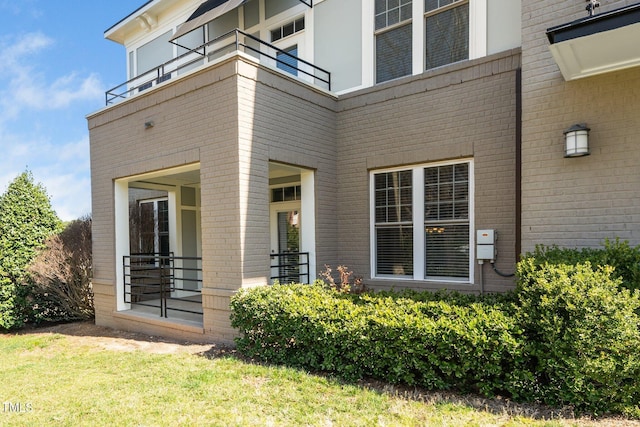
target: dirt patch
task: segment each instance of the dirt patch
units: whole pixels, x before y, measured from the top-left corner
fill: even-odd
[[[96,325],[91,321],[78,322],[59,324],[35,328],[25,328],[19,331],[18,334],[58,334],[63,335],[72,343],[92,347],[98,350],[127,351],[127,352],[138,351],[160,354],[189,353],[194,354],[214,354],[225,349],[219,348],[210,343],[197,343],[186,341],[179,341],[157,336],[151,336],[145,334],[113,329]]]

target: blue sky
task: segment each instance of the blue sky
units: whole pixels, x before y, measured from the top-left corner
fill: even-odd
[[[122,46],[104,39],[104,31],[142,5],[145,0],[18,0],[0,0],[0,194],[5,192],[8,185],[16,176],[29,168],[36,182],[42,183],[47,190],[55,210],[63,220],[71,220],[91,212],[89,143],[86,115],[104,107],[104,91],[126,80],[125,52]]]

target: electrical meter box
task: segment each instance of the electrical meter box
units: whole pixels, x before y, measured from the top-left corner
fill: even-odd
[[[489,260],[493,261],[496,257],[496,244],[497,232],[492,229],[484,229],[482,230],[477,230],[476,243],[476,258],[479,260]]]

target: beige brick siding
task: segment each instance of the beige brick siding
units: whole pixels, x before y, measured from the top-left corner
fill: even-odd
[[[335,213],[336,166],[335,101],[332,97],[293,85],[286,79],[274,79],[270,72],[262,71],[255,74],[256,68],[239,70],[242,74],[239,87],[241,132],[240,143],[242,180],[244,187],[239,196],[243,203],[248,207],[245,221],[245,278],[263,277],[267,274],[265,256],[269,251],[269,216],[268,161],[279,162],[315,170],[316,244],[318,265],[335,261],[337,223]],[[311,272],[311,281],[315,278],[317,272]]]
[[[599,247],[605,239],[618,237],[628,240],[635,245],[640,244],[640,176],[637,165],[640,161],[638,148],[640,129],[640,75],[638,68],[565,82],[551,54],[545,33],[547,28],[585,17],[584,5],[571,0],[523,3],[523,110],[522,229],[523,251],[531,251],[536,244],[556,244],[568,247]],[[592,130],[590,136],[591,156],[569,159],[563,157],[563,131],[572,125],[585,121]],[[635,3],[634,1],[601,2],[598,13]]]
[[[315,171],[316,266],[346,264],[357,273],[369,278],[369,171],[373,169],[473,157],[475,168],[475,228],[496,228],[500,234],[498,267],[512,272],[515,261],[515,80],[520,61],[519,49],[371,88],[338,99],[238,57],[171,82],[90,116],[94,229],[94,263],[96,294],[96,320],[99,324],[128,329],[194,337],[231,343],[235,333],[229,322],[228,300],[238,289],[267,283],[269,272],[269,162],[278,162]],[[114,180],[197,162],[200,166],[204,321],[201,329],[159,320],[140,319],[133,313],[116,311],[114,247]],[[499,278],[485,267],[486,291],[499,291],[513,287],[513,279]],[[447,284],[421,281],[403,284],[423,289],[440,289]],[[450,289],[477,292],[480,287],[477,265],[475,285],[447,285]],[[381,287],[403,285],[394,281],[369,281],[369,285]],[[154,127],[145,130],[144,122],[152,120]]]
[[[422,289],[452,288],[462,291],[480,291],[478,266],[474,285],[455,285],[438,282],[383,280],[372,280],[370,269],[369,171],[381,168],[434,162],[462,158],[473,158],[475,167],[475,228],[496,228],[499,233],[499,268],[512,273],[515,262],[515,135],[516,123],[515,110],[516,70],[520,64],[519,51],[513,51],[478,60],[467,62],[441,70],[375,87],[342,97],[339,103],[338,130],[338,225],[339,242],[338,259],[357,274],[364,276],[366,283],[373,287],[410,287]],[[497,276],[487,268],[485,272],[486,291],[499,291],[513,287],[513,279],[505,279]]]
[[[318,225],[318,257],[331,260],[335,250],[335,132],[335,98],[265,70],[258,72],[256,66],[233,60],[203,71],[89,116],[91,138],[94,227],[94,264],[96,291],[96,320],[99,324],[139,330],[136,315],[116,312],[115,277],[116,263],[121,261],[114,259],[114,180],[199,161],[201,189],[204,324],[201,333],[215,341],[231,342],[234,334],[229,323],[228,298],[240,287],[267,283],[269,272],[269,161],[276,161],[316,170],[316,187],[324,189],[316,194]],[[144,330],[155,331],[163,322],[152,324]],[[151,129],[145,129],[144,123],[150,119],[155,123]],[[184,328],[173,331],[179,335]]]

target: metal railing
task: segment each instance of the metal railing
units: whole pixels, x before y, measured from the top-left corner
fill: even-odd
[[[270,254],[271,262],[271,283],[275,280],[282,284],[295,283],[309,283],[310,276],[309,271],[309,252],[285,252]]]
[[[330,72],[258,38],[238,29],[234,29],[194,49],[178,46],[189,51],[178,56],[109,90],[105,94],[106,105],[112,104],[129,97],[136,93],[141,92],[205,63],[214,61],[222,56],[235,51],[241,51],[257,58],[259,62],[271,65],[283,73],[297,75],[303,80],[331,91],[331,76]]]
[[[171,254],[167,255],[155,254],[133,254],[123,257],[124,277],[124,302],[136,306],[151,307],[158,310],[160,317],[169,318],[169,312],[178,312],[202,315],[202,300],[201,296],[202,280],[201,258],[191,257],[176,257]]]

